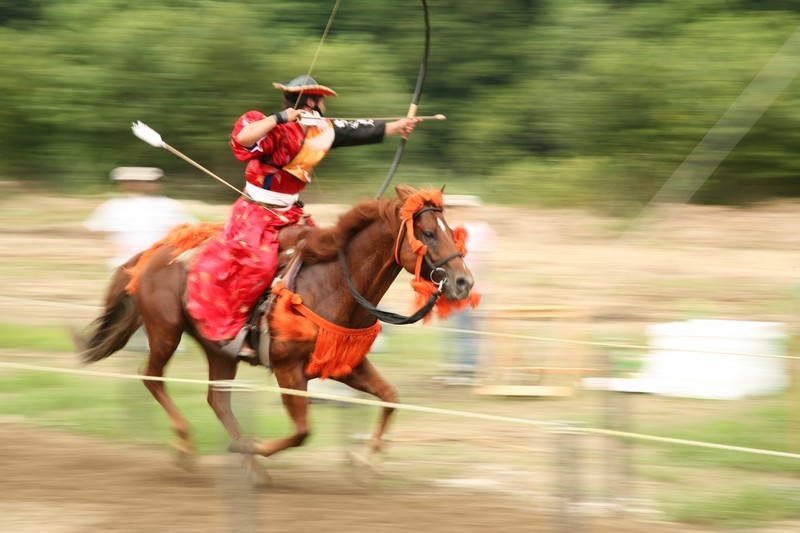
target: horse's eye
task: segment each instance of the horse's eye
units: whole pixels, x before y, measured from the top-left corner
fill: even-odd
[[[434,232],[433,232],[429,230],[423,230],[422,234],[424,238],[429,239],[433,239],[435,236]]]

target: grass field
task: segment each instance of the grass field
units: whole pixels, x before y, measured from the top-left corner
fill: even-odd
[[[649,500],[670,519],[717,527],[747,527],[771,521],[800,518],[800,461],[711,449],[641,442],[631,439],[619,442],[583,436],[581,445],[582,487],[589,499],[614,499],[615,484],[622,483],[628,497]],[[165,415],[139,381],[19,370],[0,371],[0,416],[54,429],[96,436],[107,440],[163,446],[173,440]],[[560,477],[551,435],[542,429],[459,419],[414,412],[400,412],[392,432],[387,482],[396,484],[409,476],[456,478],[481,464],[539,473],[551,490],[557,490]],[[639,396],[624,396],[631,431],[699,441],[783,451],[797,451],[797,434],[790,431],[797,416],[795,398],[784,396],[737,402],[714,402]],[[607,414],[600,393],[584,392],[572,399],[538,401],[476,397],[459,388],[437,388],[426,383],[439,366],[429,355],[438,337],[433,331],[391,332],[386,353],[373,355],[373,360],[398,387],[406,403],[554,421],[567,420],[587,427],[601,427]],[[311,413],[314,432],[303,454],[288,458],[289,465],[310,453],[336,454],[352,445],[354,436],[368,433],[377,414],[375,407],[345,407],[314,403]],[[204,385],[176,383],[168,385],[173,397],[191,423],[199,453],[219,453],[227,446],[227,437],[207,405]],[[268,392],[237,393],[233,401],[244,426],[263,437],[286,435],[291,427],[276,394]],[[8,346],[24,346],[27,353],[50,353],[49,362],[61,366],[69,360],[70,341],[60,329],[0,327]],[[176,355],[169,376],[205,380],[203,357],[192,343],[185,343],[185,351]],[[144,353],[126,350],[90,369],[136,375]],[[264,370],[243,367],[239,379],[263,385],[275,385]],[[608,471],[608,453],[619,454],[617,461],[630,472],[621,482],[616,470]],[[520,490],[533,486],[528,480],[518,482]],[[14,361],[38,362],[34,355]],[[392,476],[392,464],[404,474]]]
[[[693,447],[589,436],[579,438],[580,454],[564,465],[555,435],[545,429],[400,410],[392,428],[386,466],[388,483],[402,483],[409,475],[421,479],[491,478],[496,484],[537,497],[559,493],[565,469],[576,468],[580,491],[590,500],[638,499],[668,518],[726,531],[800,520],[800,460]],[[735,401],[715,401],[581,391],[564,399],[512,398],[475,395],[468,387],[446,387],[430,379],[441,372],[450,337],[435,328],[426,327],[387,328],[383,349],[370,357],[399,392],[404,403],[546,421],[566,421],[587,427],[610,427],[634,432],[730,445],[800,453],[800,394],[796,388],[775,396]],[[3,311],[0,321],[0,361],[77,369],[69,329],[86,325],[101,298],[107,275],[100,238],[81,234],[77,226],[94,203],[62,199],[38,204],[4,202],[3,221],[8,230],[0,241],[0,276]],[[106,440],[166,447],[172,438],[165,415],[139,381],[0,368],[0,418]],[[714,315],[790,321],[797,301],[773,279],[785,284],[792,268],[764,273],[754,270],[752,279],[738,272],[727,277],[707,266],[701,276],[665,270],[675,263],[660,260],[641,270],[645,284],[634,291],[620,290],[623,319],[588,322],[582,340],[605,340],[621,336],[642,345],[642,327],[649,317],[678,319]],[[559,262],[575,258],[574,246],[594,247],[584,233],[573,230],[541,241],[555,250],[565,245],[573,255],[544,254],[530,263],[536,271],[495,269],[491,278],[498,294],[572,304],[571,286],[592,284],[575,278],[578,266]],[[376,408],[345,407],[318,402],[310,411],[314,431],[307,448],[282,455],[277,468],[288,468],[314,455],[339,454],[370,430],[377,416]],[[206,403],[204,385],[170,384],[173,397],[192,424],[199,452],[212,455],[225,449],[228,439]],[[246,429],[263,437],[277,437],[289,431],[289,422],[275,393],[265,391],[236,394],[233,402]],[[169,377],[205,380],[207,367],[194,343],[188,341],[169,367]],[[126,349],[88,370],[136,375],[142,363],[144,353]],[[729,272],[750,247],[765,247],[765,240],[720,244],[718,272]],[[239,380],[274,386],[274,380],[263,370],[242,367]],[[409,300],[407,285],[402,282],[390,304]],[[490,345],[497,352],[532,349],[498,342]],[[662,246],[655,254],[687,252],[679,246]],[[790,265],[790,260],[776,255],[770,265]],[[791,335],[788,353],[796,353],[796,339]],[[503,236],[508,244],[520,236],[508,232]],[[779,251],[789,249],[785,242],[776,240]],[[37,221],[14,228],[16,220]],[[591,361],[603,355],[589,349]],[[48,300],[64,307],[47,307]],[[541,291],[532,297],[522,293]]]

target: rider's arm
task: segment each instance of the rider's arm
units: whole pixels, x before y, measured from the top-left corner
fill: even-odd
[[[333,120],[332,122],[335,133],[332,148],[369,144],[380,143],[386,135],[386,129],[387,125],[384,121],[374,120]]]
[[[282,111],[245,124],[234,136],[236,142],[245,147],[252,147],[278,125],[284,123],[297,121],[300,117],[300,110],[292,108],[288,108]]]

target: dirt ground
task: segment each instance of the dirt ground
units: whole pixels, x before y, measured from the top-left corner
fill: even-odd
[[[324,458],[317,462],[296,461],[272,471],[272,485],[252,492],[232,456],[203,456],[192,473],[177,468],[164,449],[122,444],[31,427],[16,420],[0,420],[0,531],[58,533],[93,531],[333,531],[374,532],[425,531],[573,531],[576,514],[561,515],[559,505],[529,500],[523,495],[482,489],[473,485],[459,488],[438,486],[419,479],[364,487],[355,482],[337,462]],[[744,208],[698,207],[674,208],[629,232],[620,220],[580,212],[484,207],[474,212],[451,211],[450,220],[483,218],[491,223],[499,238],[486,266],[485,291],[488,306],[567,305],[586,309],[587,326],[602,335],[637,335],[644,324],[696,317],[780,321],[793,328],[797,306],[793,285],[798,280],[797,251],[800,240],[800,202],[783,201]],[[79,223],[97,201],[46,197],[30,202],[24,198],[0,199],[0,322],[34,324],[72,323],[83,324],[92,316],[104,287],[96,282],[108,253],[100,236],[86,233]],[[614,516],[581,516],[583,531],[701,531],[620,514]],[[409,300],[407,284],[398,282],[387,297],[388,302]],[[192,204],[194,213],[221,218],[226,209]],[[337,207],[308,208],[322,222],[338,213]],[[2,349],[2,360],[19,361],[18,354]],[[51,212],[52,219],[31,206]]]
[[[460,532],[535,532],[572,531],[578,516],[563,518],[557,506],[532,503],[525,495],[505,494],[479,488],[443,488],[416,482],[403,483],[399,486],[364,486],[356,482],[341,465],[324,459],[313,467],[297,464],[272,472],[272,485],[253,491],[244,479],[236,459],[230,456],[203,456],[192,473],[177,468],[165,450],[116,444],[12,424],[0,424],[0,532],[72,533],[92,531],[136,532],[263,531],[304,533],[314,531],[387,532],[415,531]],[[653,532],[700,531],[685,527],[641,520],[633,521],[624,515],[600,516],[580,516],[580,524],[586,531]]]

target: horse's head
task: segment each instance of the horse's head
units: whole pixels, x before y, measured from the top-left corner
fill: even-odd
[[[474,282],[473,276],[463,260],[463,256],[466,251],[463,242],[445,220],[442,207],[442,191],[419,191],[407,186],[397,186],[396,191],[399,199],[402,204],[401,213],[402,224],[395,247],[395,260],[407,271],[440,287],[446,300],[462,300],[468,297]]]

